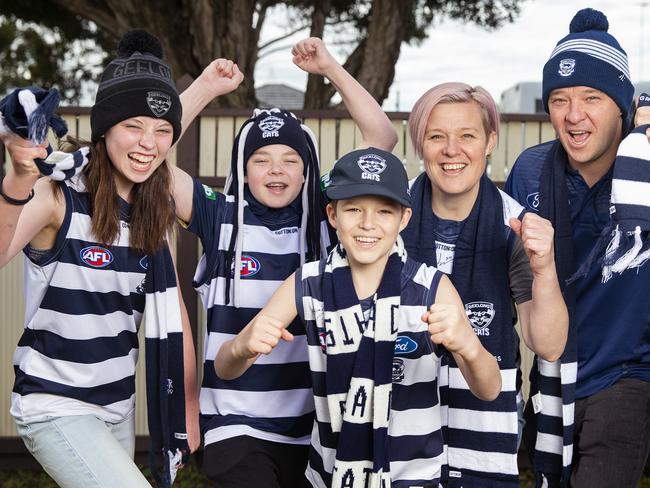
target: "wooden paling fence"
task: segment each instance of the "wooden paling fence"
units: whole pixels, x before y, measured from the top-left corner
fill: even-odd
[[[205,109],[170,154],[169,161],[181,167],[190,174],[198,177],[205,183],[218,189],[223,186],[230,164],[232,145],[238,128],[251,114],[252,110],[218,109]],[[23,327],[22,258],[17,256],[11,263],[0,271],[0,425],[0,458],[6,455],[25,452],[23,446],[16,438],[15,427],[9,413],[9,404],[14,376],[11,358]],[[503,182],[516,159],[523,149],[554,138],[555,134],[546,115],[503,114],[499,143],[488,162],[488,173],[495,182]],[[314,132],[318,141],[322,171],[328,171],[339,156],[355,148],[361,141],[361,135],[346,111],[327,110],[323,111],[297,111],[296,115]],[[195,334],[199,358],[203,349],[200,331],[204,320],[196,295],[190,285],[200,251],[196,238],[184,231],[179,231],[176,246],[177,262],[180,280]],[[416,157],[408,135],[407,124],[408,113],[393,112],[388,114],[398,135],[398,142],[393,152],[402,160],[411,179],[423,170],[422,164]],[[59,110],[68,124],[70,135],[90,141],[90,110],[86,108],[64,107]],[[139,364],[136,423],[138,436],[147,436],[143,368],[144,360]],[[5,151],[0,151],[0,163],[8,164]],[[530,361],[530,354],[523,350],[523,362]],[[527,395],[527,383],[524,388]]]

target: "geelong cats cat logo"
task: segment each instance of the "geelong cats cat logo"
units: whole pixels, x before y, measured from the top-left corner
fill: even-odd
[[[465,311],[476,334],[480,336],[489,336],[489,326],[495,315],[494,305],[489,302],[478,301],[476,302],[472,302],[465,304]]]
[[[562,77],[566,77],[571,76],[574,72],[576,63],[575,59],[562,59],[559,63],[559,68],[558,72]]]
[[[279,137],[279,130],[285,123],[283,119],[276,116],[270,115],[265,118],[259,122],[258,126],[262,131],[262,138],[275,137]]]
[[[163,92],[157,91],[151,91],[147,93],[146,101],[149,107],[153,114],[157,117],[161,117],[167,113],[171,107],[172,102],[170,95]]]
[[[380,174],[386,169],[387,165],[383,158],[375,154],[368,154],[359,158],[357,162],[362,171],[361,178],[380,182]]]

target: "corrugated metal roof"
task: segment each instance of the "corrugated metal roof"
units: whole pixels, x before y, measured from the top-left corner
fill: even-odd
[[[267,84],[256,88],[256,94],[259,108],[272,108],[276,107],[291,110],[298,110],[303,108],[304,102],[304,92],[284,84]]]

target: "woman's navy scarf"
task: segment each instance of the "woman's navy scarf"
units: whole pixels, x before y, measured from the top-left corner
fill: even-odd
[[[505,327],[512,329],[512,315],[508,269],[509,261],[507,240],[504,230],[503,201],[498,189],[487,176],[483,174],[481,178],[478,197],[470,213],[463,226],[455,246],[452,274],[450,278],[464,303],[479,301],[486,301],[493,304],[495,312],[494,319]],[[426,174],[421,174],[411,187],[411,196],[413,215],[406,229],[401,233],[407,251],[412,258],[428,265],[437,266],[435,235],[435,217],[431,208],[431,189],[430,182]],[[500,347],[504,344],[490,343],[497,340],[494,335],[480,337],[486,348],[491,345]],[[500,364],[502,369],[511,365]]]
[[[550,488],[559,482],[559,486],[567,486],[571,470],[573,435],[573,406],[575,399],[575,381],[577,354],[577,343],[575,319],[575,286],[566,283],[575,271],[573,248],[573,236],[566,183],[567,155],[560,142],[556,141],[543,164],[540,178],[539,195],[539,215],[551,221],[555,231],[554,240],[556,270],[560,286],[569,313],[569,327],[566,347],[560,360],[553,363],[544,362],[536,358],[530,374],[531,396],[540,391],[546,400],[536,414],[537,438],[534,453],[534,466],[538,487],[543,483],[543,475]],[[556,453],[549,452],[548,446],[540,450],[540,435],[549,434],[563,437],[563,446],[556,446]],[[563,418],[557,418],[557,408],[561,409]],[[555,400],[551,406],[549,400]]]
[[[485,348],[494,355],[502,357],[499,365],[502,370],[517,369],[516,359],[517,343],[514,330],[510,292],[508,247],[504,224],[503,200],[498,189],[487,176],[483,175],[480,181],[479,194],[456,242],[451,279],[461,298],[474,328],[489,327],[491,334],[478,336]],[[408,226],[401,234],[404,240],[407,251],[413,258],[428,265],[437,266],[435,236],[435,217],[431,208],[431,185],[426,173],[416,179],[410,190],[413,214]],[[441,401],[451,408],[466,409],[477,411],[514,410],[516,403],[516,391],[502,391],[497,399],[492,402],[485,402],[475,398],[468,398],[462,385],[450,384],[447,392],[441,391]],[[453,448],[467,448],[488,453],[494,450],[494,439],[471,431],[458,432],[443,426],[447,446]],[[510,451],[515,457],[517,436],[513,434],[508,437],[499,451]],[[516,475],[494,475],[503,483],[518,484]],[[451,354],[443,355],[443,365],[447,362],[450,367],[457,367]],[[474,310],[480,311],[483,318],[474,315]],[[491,314],[491,320],[486,327],[485,322]],[[454,470],[452,459],[448,468]],[[443,469],[443,477],[447,477],[447,470]]]

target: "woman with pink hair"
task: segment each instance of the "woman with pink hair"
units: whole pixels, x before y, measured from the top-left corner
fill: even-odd
[[[409,255],[448,274],[462,299],[471,325],[485,348],[496,357],[502,372],[502,391],[495,401],[488,402],[473,398],[451,355],[445,355],[440,378],[441,402],[443,406],[443,430],[448,457],[447,469],[442,472],[447,487],[474,486],[491,487],[518,486],[517,452],[520,435],[518,427],[518,404],[520,384],[518,372],[518,338],[513,326],[518,315],[524,341],[542,360],[553,361],[559,358],[566,344],[568,317],[555,270],[552,225],[534,213],[525,213],[523,207],[499,189],[486,175],[487,159],[498,142],[499,115],[493,99],[485,89],[461,83],[443,83],[430,89],[416,102],[408,121],[410,135],[418,156],[424,162],[425,172],[411,182],[413,217],[402,234]],[[517,306],[515,315],[512,305],[513,298]]]

